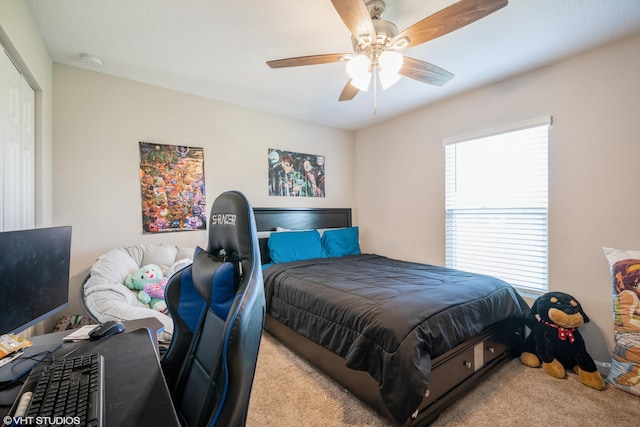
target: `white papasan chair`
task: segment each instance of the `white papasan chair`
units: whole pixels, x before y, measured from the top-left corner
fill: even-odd
[[[141,303],[137,297],[137,291],[130,290],[124,283],[126,276],[141,267],[150,264],[156,264],[160,266],[165,277],[169,277],[177,271],[191,264],[194,252],[194,248],[184,248],[162,244],[139,244],[114,249],[99,257],[92,267],[89,276],[83,285],[82,298],[86,310],[94,319],[101,323],[112,320],[132,320],[151,317],[157,318],[164,326],[164,331],[169,334],[173,334],[173,322],[170,317],[158,311],[151,309],[148,304]]]

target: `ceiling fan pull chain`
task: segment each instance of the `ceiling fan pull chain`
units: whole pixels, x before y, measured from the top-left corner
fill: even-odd
[[[376,115],[377,109],[377,75],[378,71],[376,65],[373,70],[373,92],[374,98],[373,115]]]

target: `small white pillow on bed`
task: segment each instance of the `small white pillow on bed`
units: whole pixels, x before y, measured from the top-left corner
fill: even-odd
[[[293,231],[272,233],[269,239],[268,244],[270,251],[270,258],[273,263],[290,262],[309,259],[326,257],[321,241],[320,235],[317,230],[310,230],[306,231]]]
[[[290,229],[282,227],[276,227],[275,233],[276,232],[298,231],[306,231],[315,230],[319,233],[321,237],[323,236],[324,232],[328,231],[339,230],[343,229],[346,227],[330,228],[305,229],[298,230]],[[262,237],[269,237],[271,232],[272,233],[275,231],[271,231],[267,232],[258,232],[258,236],[261,237],[259,233],[270,233],[266,235],[262,235]]]
[[[258,239],[262,239],[264,238],[268,239],[273,232],[274,231],[258,231],[257,233],[257,237]]]
[[[359,243],[359,230],[357,226],[354,227],[344,228],[333,230],[325,230],[321,239],[323,247],[327,257],[336,257],[359,254],[361,253]]]

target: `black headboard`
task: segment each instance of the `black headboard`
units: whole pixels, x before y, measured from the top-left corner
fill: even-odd
[[[259,231],[274,231],[278,227],[301,230],[304,229],[349,227],[352,225],[351,212],[351,208],[254,208],[254,213],[257,229]]]
[[[349,227],[352,225],[351,208],[254,208],[254,215],[256,223],[257,231],[274,231],[279,227],[295,230],[333,228]],[[270,259],[268,245],[268,238],[260,238],[259,243],[262,261],[263,264],[269,263]]]

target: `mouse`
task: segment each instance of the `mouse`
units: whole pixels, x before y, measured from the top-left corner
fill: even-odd
[[[90,340],[97,340],[105,338],[122,332],[126,329],[123,323],[118,321],[109,321],[104,323],[100,326],[93,330],[89,335]]]

